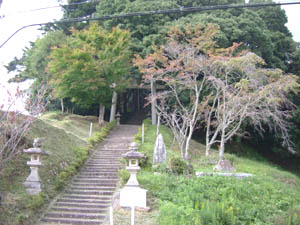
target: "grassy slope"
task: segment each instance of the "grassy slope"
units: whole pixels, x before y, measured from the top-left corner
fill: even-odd
[[[161,175],[154,175],[153,169],[149,167],[142,170],[138,176],[139,180],[143,187],[148,188],[149,204],[154,209],[151,213],[139,213],[136,219],[141,220],[147,214],[149,219],[148,223],[142,222],[137,222],[136,224],[162,224],[166,225],[175,224],[181,225],[186,224],[253,224],[299,224],[297,220],[300,218],[300,180],[298,176],[285,171],[254,154],[245,157],[241,157],[231,154],[225,154],[226,158],[232,160],[238,172],[246,172],[254,174],[254,178],[240,180],[235,178],[221,177],[186,178],[186,176],[176,176],[163,172],[170,162],[160,168]],[[212,156],[208,158],[204,156],[205,146],[197,142],[193,141],[191,145],[192,164],[196,171],[212,171],[217,159],[217,152],[213,151]],[[151,163],[156,133],[156,127],[147,123],[145,144],[140,147],[140,150],[148,155]],[[175,156],[180,156],[179,149],[173,144],[173,139],[170,132],[166,127],[162,126],[161,131],[163,133],[168,151],[168,160]],[[120,209],[116,211],[117,225],[126,224],[121,218],[127,217],[129,220],[129,212]],[[240,148],[247,148],[248,152],[254,152],[247,146],[240,146]],[[236,147],[228,145],[227,148]]]
[[[26,137],[27,147],[31,147],[34,138],[39,137],[43,137],[43,149],[52,154],[43,158],[44,167],[40,167],[40,176],[46,188],[45,195],[37,197],[32,197],[27,194],[22,184],[30,172],[26,162],[29,156],[20,155],[8,164],[6,168],[0,174],[2,189],[4,192],[4,200],[3,204],[0,208],[0,225],[17,224],[32,224],[36,217],[44,209],[40,207],[43,203],[56,195],[55,184],[57,176],[62,170],[74,160],[75,156],[75,149],[81,146],[87,146],[86,138],[89,136],[89,127],[91,122],[97,122],[97,117],[85,117],[74,115],[70,115],[58,113],[50,113],[43,116],[41,120],[37,120],[32,128]],[[94,130],[99,130],[99,126],[94,123]]]

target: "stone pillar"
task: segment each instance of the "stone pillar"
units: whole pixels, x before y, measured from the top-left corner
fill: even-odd
[[[155,144],[153,159],[153,164],[162,163],[166,161],[167,157],[167,152],[166,148],[162,134],[159,134],[157,137]]]
[[[24,185],[26,188],[28,193],[32,195],[35,195],[42,191],[42,183],[38,173],[38,168],[43,165],[41,161],[40,160],[40,156],[43,155],[49,155],[45,151],[41,149],[42,146],[40,138],[36,138],[33,144],[33,148],[28,149],[23,151],[25,153],[30,155],[31,159],[31,160],[27,162],[27,165],[30,166],[31,173],[30,174],[24,183]]]

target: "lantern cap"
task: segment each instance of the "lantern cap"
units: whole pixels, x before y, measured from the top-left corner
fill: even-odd
[[[131,159],[137,159],[144,158],[145,156],[145,155],[137,151],[138,149],[138,144],[136,142],[132,142],[129,146],[129,149],[130,151],[124,154],[123,155],[124,158]]]

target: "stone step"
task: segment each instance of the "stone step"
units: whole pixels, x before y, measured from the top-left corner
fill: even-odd
[[[92,170],[96,170],[96,172],[98,172],[102,169],[120,169],[122,166],[121,165],[117,166],[105,165],[101,165],[103,166],[95,167],[96,166],[90,167],[84,167],[83,166],[82,171],[88,172]]]
[[[87,199],[81,199],[65,198],[61,198],[57,200],[57,202],[72,203],[83,203],[100,204],[108,204],[110,201],[110,199],[103,200]]]
[[[88,191],[92,190],[97,191],[114,191],[115,189],[115,187],[107,186],[102,186],[104,187],[98,186],[99,187],[85,186],[72,186],[67,190],[77,190],[82,191],[86,190]]]
[[[118,166],[121,165],[120,161],[115,162],[103,161],[98,162],[100,161],[96,162],[89,162],[84,165],[87,167],[91,167],[95,166],[96,167],[100,167],[104,165]]]
[[[106,178],[113,179],[117,179],[119,178],[117,174],[118,173],[104,173],[106,174],[96,175],[80,175],[76,177],[82,179],[87,178]]]
[[[115,160],[119,159],[122,155],[121,153],[120,155],[118,154],[114,155],[96,155],[92,157],[88,160],[87,161],[87,162],[91,161],[100,160]]]
[[[100,191],[88,190],[84,190],[78,191],[80,190],[67,190],[66,193],[68,194],[72,194],[87,195],[100,195],[109,196],[113,194],[115,192],[111,191],[104,191],[98,190]]]
[[[107,166],[105,167],[97,166],[88,166],[83,168],[82,167],[82,171],[87,172],[95,171],[96,172],[103,172],[102,168],[103,169],[115,169],[119,170],[119,169],[123,167],[121,166],[109,166],[111,167]]]
[[[112,172],[109,170],[107,170],[100,168],[93,169],[90,168],[82,170],[82,174],[81,173],[78,175],[94,174],[105,172]],[[118,168],[119,169],[122,167]]]
[[[97,183],[92,183],[78,182],[80,183],[76,182],[78,183],[72,183],[72,186],[99,186],[101,185],[103,187],[112,187],[112,186],[116,187],[117,183],[118,182],[114,182],[100,183],[101,184]]]
[[[87,200],[93,200],[106,201],[110,201],[111,199],[110,197],[106,196],[88,196],[72,195],[63,195],[62,198],[69,199]]]
[[[109,205],[109,203],[102,204],[96,203],[95,204],[91,203],[74,203],[70,202],[72,203],[66,202],[58,202],[53,206],[58,207],[69,207],[86,208],[93,208],[104,209],[108,207]]]
[[[102,173],[118,173],[118,168],[99,168],[96,172],[82,171],[80,171],[79,175],[94,175],[96,176]]]
[[[96,162],[96,163],[99,162],[120,162],[120,157],[111,157],[97,156],[98,157],[94,157],[87,161],[86,161],[87,163]]]
[[[69,212],[73,212],[72,213],[76,212],[83,213],[97,213],[101,214],[106,213],[107,209],[91,208],[78,208],[70,207],[72,208],[62,207],[54,207],[53,206],[52,211]]]
[[[119,178],[118,173],[119,172],[109,171],[98,171],[96,172],[89,173],[85,172],[84,174],[80,174],[75,177],[78,178],[83,179],[86,178],[102,178],[117,179]]]
[[[124,152],[128,152],[129,150],[129,148],[120,148],[122,147],[114,148],[109,147],[111,148],[103,148],[105,147],[101,148],[96,152],[99,154],[107,153],[111,154],[118,153],[120,154]]]
[[[89,163],[85,164],[85,167],[117,167],[123,164],[120,163],[120,161],[118,162],[101,162],[100,164],[98,163]]]
[[[104,142],[96,147],[95,151],[89,157],[84,166],[76,177],[74,177],[71,183],[67,188],[63,195],[53,204],[53,206],[43,219],[45,223],[84,225],[101,225],[104,221],[105,215],[112,200],[112,196],[119,181],[118,170],[123,167],[119,160],[122,159],[122,155],[129,151],[128,146],[133,139],[133,135],[138,131],[138,126],[128,126],[120,125],[115,128],[109,136],[105,138]]]
[[[78,213],[56,212],[47,212],[45,216],[49,218],[53,217],[56,218],[71,218],[88,219],[104,219],[105,217],[105,215],[103,214],[92,214],[82,213]]]
[[[103,154],[99,153],[101,154],[96,154],[92,156],[91,155],[91,159],[103,158],[104,159],[106,158],[111,159],[109,158],[114,159],[122,157],[122,155],[126,153],[125,151],[124,153],[118,154]]]
[[[128,150],[126,151],[118,151],[111,150],[103,152],[101,151],[96,152],[92,155],[90,156],[94,157],[110,157],[119,156],[127,152],[128,152]]]
[[[92,178],[76,178],[78,177],[74,178],[72,182],[75,183],[85,182],[96,183],[102,183],[100,182],[107,183],[109,181],[116,182],[119,180],[117,179],[101,178],[96,178],[98,177]]]
[[[87,222],[87,220],[76,219],[68,218],[70,219],[56,218],[51,218],[45,217],[47,218],[43,218],[42,221],[45,222],[53,224],[53,223],[60,224],[64,224],[81,225],[98,225],[102,224],[103,220],[104,219],[97,219],[91,220],[90,218]]]

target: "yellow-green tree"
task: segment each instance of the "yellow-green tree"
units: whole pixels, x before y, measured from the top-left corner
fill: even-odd
[[[107,105],[110,101],[113,91],[111,87],[114,83],[117,91],[121,91],[126,85],[127,76],[129,72],[131,53],[128,48],[130,41],[130,32],[118,28],[114,28],[110,31],[105,30],[95,23],[88,28],[80,31],[73,29],[72,34],[68,39],[66,43],[60,46],[54,48],[50,56],[50,61],[48,65],[48,69],[51,75],[51,83],[53,83],[55,95],[61,98],[70,98],[75,102],[83,107],[87,107],[93,104]]]

